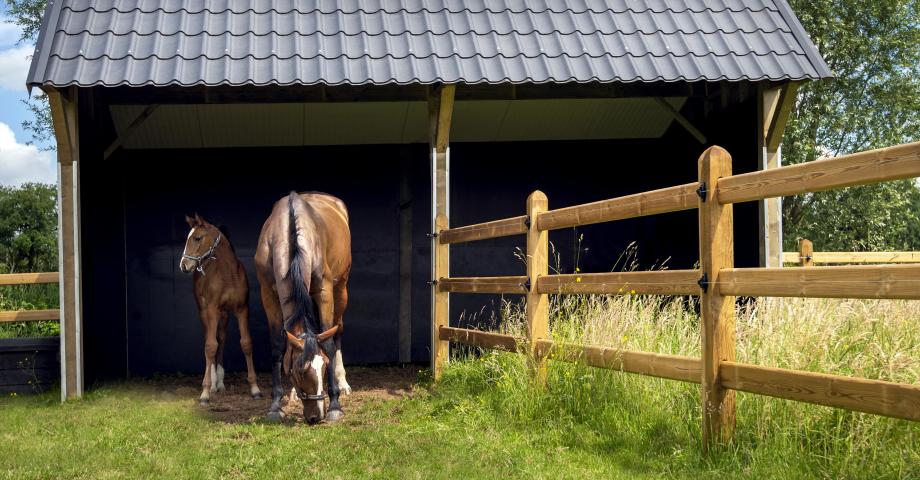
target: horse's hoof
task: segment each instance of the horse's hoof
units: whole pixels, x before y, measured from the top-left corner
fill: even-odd
[[[209,402],[210,403],[208,398],[200,398],[199,401],[199,406],[204,407],[205,407],[209,406]]]
[[[344,414],[342,410],[335,409],[337,410],[330,410],[326,415],[325,420],[331,423],[336,422],[343,418]]]
[[[279,411],[271,411],[266,415],[266,419],[270,422],[280,422],[282,419],[281,412]]]
[[[257,400],[263,398],[263,396],[260,391],[255,393],[251,394],[252,399]]]

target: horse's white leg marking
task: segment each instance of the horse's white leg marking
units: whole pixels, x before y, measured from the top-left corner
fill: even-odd
[[[351,395],[351,388],[346,380],[346,375],[343,363],[342,357],[341,350],[337,350],[335,354],[335,373],[337,381],[340,391],[347,395]]]
[[[293,402],[298,398],[296,392],[296,388],[292,387],[289,397],[289,403],[292,402]]]
[[[216,364],[212,363],[211,366],[210,372],[211,384],[210,389],[210,393],[215,393],[217,390],[218,377],[216,368]]]
[[[216,365],[216,376],[217,380],[216,391],[225,391],[224,378],[224,369],[222,365]]]
[[[322,395],[323,391],[323,375],[324,363],[322,357],[319,355],[315,355],[311,365],[316,374],[317,386],[317,395]],[[320,419],[324,418],[324,408],[325,404],[323,398],[317,401]]]

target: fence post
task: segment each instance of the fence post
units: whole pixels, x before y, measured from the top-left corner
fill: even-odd
[[[433,306],[431,340],[432,350],[431,354],[432,372],[434,380],[440,379],[443,369],[449,358],[449,341],[441,340],[439,335],[441,326],[449,326],[449,293],[440,291],[438,283],[441,279],[449,277],[449,244],[441,244],[438,236],[434,236],[433,241],[433,247],[435,251],[433,270],[433,281],[432,285],[434,302]],[[445,215],[440,214],[436,217],[434,234],[439,234],[440,232],[449,228],[448,219]]]
[[[809,267],[814,266],[813,255],[813,244],[810,240],[801,238],[798,240],[799,246],[799,252],[800,266],[805,267]]]
[[[699,224],[700,266],[702,276],[700,301],[702,348],[702,405],[703,409],[702,440],[704,450],[710,450],[713,444],[726,443],[731,440],[735,422],[735,396],[734,391],[723,388],[719,374],[720,362],[735,360],[735,297],[721,296],[719,289],[719,274],[721,269],[733,267],[733,204],[720,205],[718,201],[717,183],[719,178],[731,176],[731,158],[727,151],[716,145],[707,149],[699,159],[699,179],[700,183]]]
[[[537,339],[548,339],[548,319],[549,315],[547,295],[538,293],[536,289],[538,276],[548,275],[548,231],[540,231],[537,227],[537,214],[548,210],[548,199],[542,191],[534,191],[527,199],[528,231],[527,236],[527,251],[526,262],[529,287],[526,299],[526,307],[527,337],[536,380],[540,383],[545,382],[546,374],[546,360],[537,350]]]

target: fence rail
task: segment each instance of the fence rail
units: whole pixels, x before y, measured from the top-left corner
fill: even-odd
[[[815,264],[850,264],[873,263],[887,263],[891,264],[904,263],[920,263],[920,252],[901,251],[885,252],[814,252],[812,241],[805,239],[799,239],[799,252],[783,252],[783,262],[803,266],[811,266]]]
[[[450,229],[445,216],[436,218],[440,239],[435,258],[435,303],[433,311],[433,370],[437,379],[447,357],[445,341],[531,354],[536,377],[541,380],[546,358],[701,384],[703,395],[703,446],[729,441],[734,431],[735,390],[906,419],[920,421],[920,386],[745,364],[735,361],[735,296],[777,296],[894,299],[920,299],[920,265],[873,265],[810,267],[822,255],[799,251],[802,266],[789,268],[733,268],[733,203],[920,176],[920,142],[764,171],[732,175],[730,154],[717,146],[707,149],[699,159],[699,182],[548,211],[546,196],[536,191],[527,200],[527,215],[464,227]],[[557,344],[549,339],[547,294],[623,294],[700,295],[702,358],[623,350],[601,346]],[[588,273],[547,275],[546,231],[689,209],[699,210],[700,269],[645,272]],[[526,334],[522,342],[509,335],[448,327],[447,296],[452,293],[526,293]],[[516,234],[527,234],[527,276],[450,278],[447,262],[449,244]],[[885,262],[908,257],[899,252],[874,254]]]
[[[537,217],[537,228],[542,231],[560,229],[632,218],[692,209],[696,208],[698,183],[691,183],[682,185],[580,205],[542,212]]]
[[[664,270],[658,271],[595,273],[548,275],[537,279],[536,289],[538,293],[545,294],[648,294],[671,295],[698,295],[700,291],[699,279],[701,274],[699,270]]]
[[[0,311],[0,323],[32,321],[60,321],[60,309],[46,309],[42,310]],[[37,273],[0,274],[0,286],[45,284],[54,283],[59,283],[59,274],[56,272],[43,272]]]

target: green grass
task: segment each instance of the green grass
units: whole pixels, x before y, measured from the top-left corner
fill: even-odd
[[[0,476],[7,478],[88,478],[148,477],[171,478],[249,478],[319,476],[326,478],[493,478],[497,477],[578,478],[590,475],[650,476],[653,471],[640,464],[621,463],[623,455],[609,456],[596,449],[605,447],[571,442],[573,432],[533,430],[527,426],[505,424],[502,414],[485,408],[489,397],[451,388],[433,394],[424,389],[410,399],[363,402],[359,409],[349,411],[345,423],[332,426],[279,425],[262,423],[227,424],[208,417],[194,406],[194,399],[158,394],[142,383],[130,383],[94,390],[81,401],[59,405],[55,393],[33,398],[8,398],[0,401]]]
[[[37,309],[51,309],[58,308],[59,301],[58,284],[41,284],[39,285],[22,285],[0,286],[0,311],[32,310]],[[0,338],[41,337],[59,335],[59,323],[54,321],[0,323]]]
[[[101,478],[134,477],[229,478],[320,476],[324,478],[861,478],[920,478],[920,424],[739,392],[735,442],[710,457],[700,454],[699,389],[694,385],[550,361],[546,389],[533,385],[524,356],[458,348],[441,382],[433,387],[422,381],[411,397],[394,400],[367,400],[350,407],[344,423],[310,428],[302,424],[227,423],[195,406],[194,387],[184,396],[162,390],[156,381],[135,381],[96,388],[81,401],[59,404],[57,394],[0,399],[0,478]],[[920,384],[920,302],[788,300],[770,300],[738,312],[738,358],[747,362]],[[619,297],[570,297],[552,302],[553,335],[556,339],[698,356],[698,322],[690,302],[629,296]],[[503,331],[520,334],[520,310],[508,303],[500,319]]]

